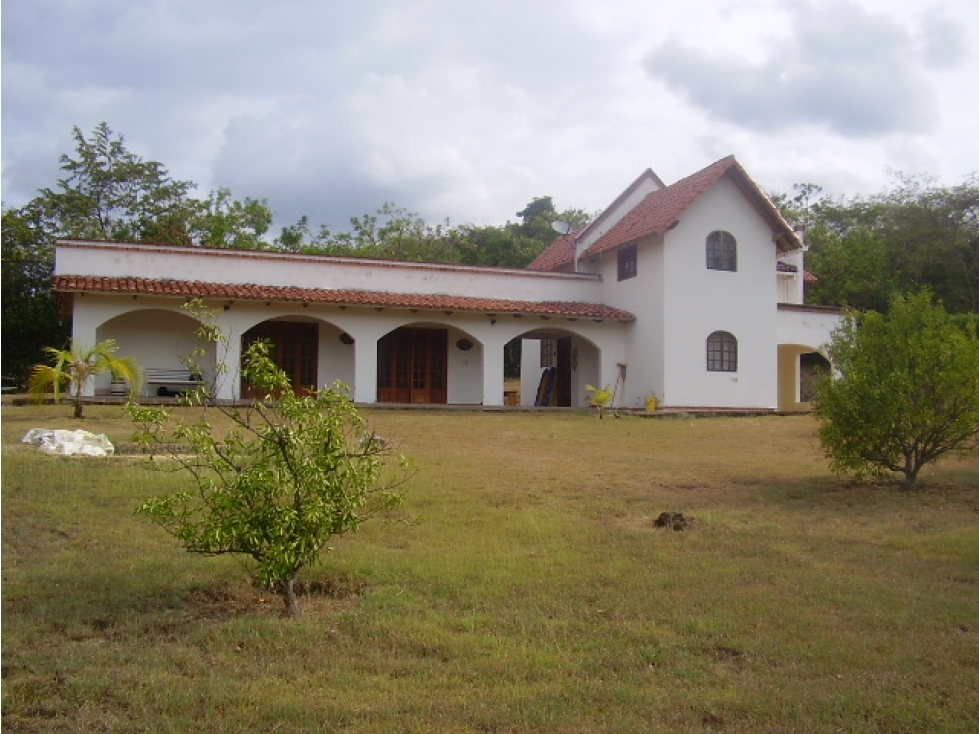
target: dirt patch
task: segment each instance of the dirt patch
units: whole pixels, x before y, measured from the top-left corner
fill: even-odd
[[[662,512],[653,523],[654,527],[662,529],[671,529],[678,532],[689,530],[692,525],[692,518],[685,517],[683,513],[677,512]]]

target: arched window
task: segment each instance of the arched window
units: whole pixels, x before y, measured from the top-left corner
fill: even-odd
[[[723,331],[716,331],[709,335],[706,342],[707,370],[714,371],[733,372],[737,371],[737,339],[730,333]]]
[[[731,271],[737,271],[737,242],[733,235],[725,231],[714,231],[707,236],[706,243],[706,261],[708,269]]]

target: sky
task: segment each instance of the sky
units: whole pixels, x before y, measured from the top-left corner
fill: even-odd
[[[794,183],[816,183],[832,196],[872,196],[895,184],[895,174],[928,175],[944,186],[960,183],[979,166],[979,13],[970,0],[360,0],[4,0],[2,30],[2,198],[5,206],[19,206],[59,179],[59,156],[74,153],[73,127],[87,135],[103,120],[142,158],[162,162],[174,179],[195,181],[200,196],[224,186],[237,198],[266,198],[281,226],[303,215],[336,231],[390,201],[432,222],[503,225],[535,197],[551,196],[558,209],[577,208],[597,214],[648,167],[670,184],[732,153],[766,192],[791,192]]]

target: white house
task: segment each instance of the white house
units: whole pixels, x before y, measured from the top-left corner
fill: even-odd
[[[259,336],[273,340],[276,360],[302,388],[345,381],[358,403],[414,403],[497,406],[504,405],[504,347],[513,340],[522,340],[521,404],[587,405],[586,384],[610,386],[617,407],[641,407],[644,396],[656,393],[663,407],[799,410],[799,355],[820,349],[839,320],[839,311],[803,305],[803,243],[733,157],[728,157],[668,187],[648,169],[587,227],[560,237],[525,270],[131,243],[59,241],[53,286],[73,315],[73,338],[84,345],[115,338],[121,354],[134,356],[151,374],[146,395],[179,388],[188,376],[180,358],[199,346],[195,321],[181,306],[198,297],[214,311],[228,344],[220,353],[211,346],[203,362],[208,377],[219,360],[230,368],[216,386],[219,398],[233,400],[247,394],[236,373],[243,343]],[[89,394],[108,391],[107,377],[88,388]]]

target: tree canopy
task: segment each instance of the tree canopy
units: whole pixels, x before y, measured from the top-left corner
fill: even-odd
[[[833,336],[827,352],[838,374],[821,377],[816,386],[816,414],[821,419],[820,438],[835,471],[863,476],[878,475],[890,471],[903,474],[906,487],[913,488],[922,467],[955,450],[970,445],[979,434],[979,338],[975,319],[955,319],[939,304],[934,304],[928,291],[909,296],[894,295],[886,315],[871,311],[850,313]]]
[[[975,173],[959,184],[944,187],[925,177],[897,176],[896,187],[868,198],[835,198],[824,196],[821,188],[814,184],[796,184],[794,197],[778,194],[775,199],[789,220],[803,228],[808,249],[806,268],[818,279],[808,287],[807,296],[810,303],[886,311],[893,296],[927,288],[953,313],[979,311],[979,178]]]
[[[168,244],[259,248],[271,246],[263,239],[271,226],[272,214],[266,201],[252,199],[236,200],[228,189],[220,188],[201,200],[191,196],[197,184],[172,178],[163,164],[141,158],[126,147],[124,139],[103,122],[87,136],[77,127],[73,129],[74,153],[60,156],[62,176],[53,187],[40,188],[36,197],[20,208],[3,208],[3,306],[2,373],[25,385],[32,365],[41,361],[46,347],[59,348],[67,343],[69,325],[61,319],[50,283],[53,271],[55,241],[60,238],[158,242]]]
[[[242,406],[218,405],[205,384],[179,399],[184,406],[202,408],[198,418],[173,417],[169,410],[130,403],[126,406],[138,427],[137,441],[168,454],[175,467],[191,478],[192,491],[175,491],[149,499],[137,509],[181,541],[187,551],[207,555],[235,554],[251,560],[256,581],[272,588],[281,596],[289,616],[300,613],[294,583],[300,572],[316,563],[332,538],[354,531],[369,518],[391,511],[403,500],[395,490],[407,477],[407,462],[369,429],[341,385],[319,389],[308,395],[298,396],[285,373],[270,359],[268,342],[257,341],[244,352],[242,377],[255,389],[256,398]],[[207,409],[221,412],[233,426],[226,435],[217,435]],[[174,448],[173,440],[190,447],[190,453]],[[204,332],[217,335],[215,328],[204,325]]]

